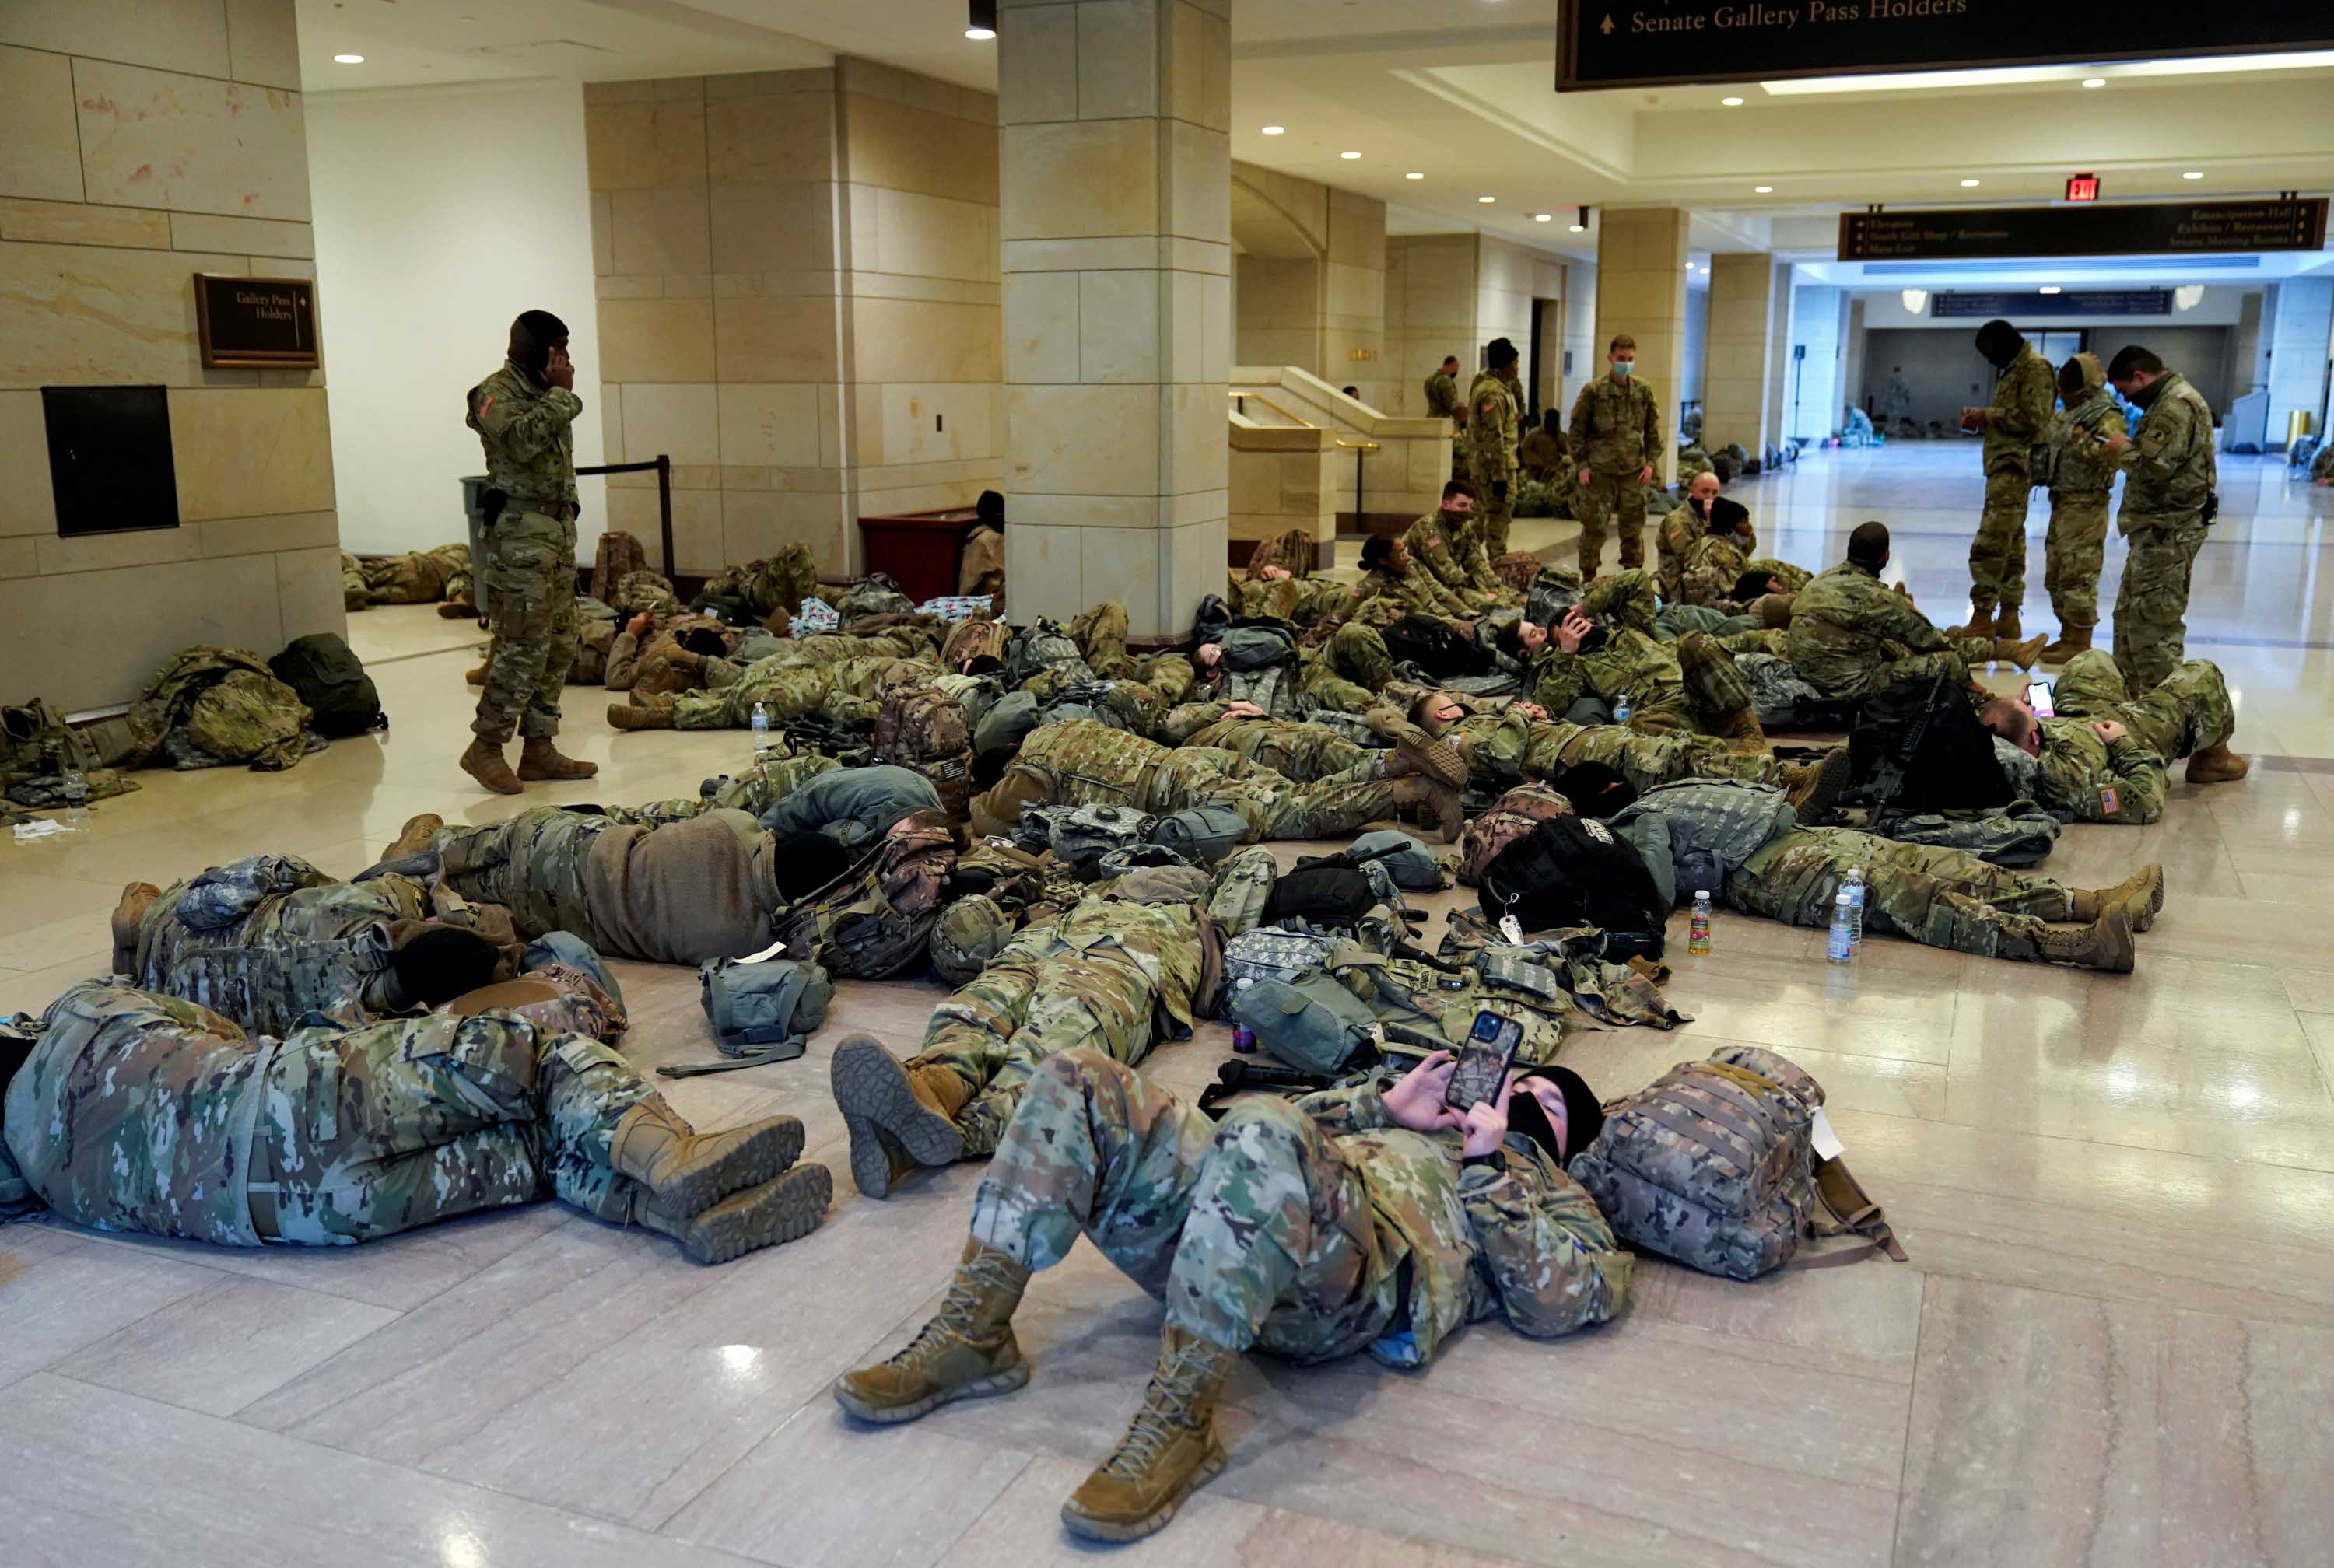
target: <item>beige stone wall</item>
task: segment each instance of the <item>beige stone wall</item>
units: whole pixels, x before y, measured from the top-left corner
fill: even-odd
[[[178,647],[209,641],[273,653],[294,635],[343,629],[337,564],[338,533],[323,372],[207,370],[200,367],[192,279],[196,272],[314,277],[294,0],[108,0],[108,4],[0,4],[0,698],[43,696],[74,709],[128,700]],[[159,383],[168,389],[180,526],[63,539],[57,535],[40,387]],[[329,324],[333,302],[326,280],[318,313]]]
[[[1381,378],[1388,384],[1386,411],[1418,417],[1425,413],[1423,385],[1447,354],[1457,354],[1461,361],[1460,379],[1462,392],[1489,334],[1477,334],[1479,237],[1472,234],[1394,236],[1387,241],[1385,351]]]
[[[811,545],[824,572],[844,576],[859,567],[858,516],[961,504],[998,481],[1003,441],[998,266],[998,177],[994,98],[849,58],[830,69],[588,84],[585,105],[603,361],[602,404],[611,462],[673,457],[676,570],[703,574],[798,541]],[[652,475],[610,477],[610,524],[636,533],[655,554],[659,531]]]
[[[1706,450],[1738,441],[1754,453],[1760,452],[1770,437],[1767,418],[1772,336],[1777,324],[1771,319],[1773,260],[1764,252],[1718,253],[1712,255],[1703,437]]]
[[[1678,208],[1608,209],[1601,217],[1596,303],[1598,364],[1602,365],[1603,344],[1617,333],[1627,333],[1637,341],[1637,379],[1650,386],[1662,409],[1665,431],[1674,431],[1678,397],[1683,376],[1686,316],[1687,212]],[[1675,478],[1676,440],[1668,438],[1655,480],[1665,486]]]
[[[1309,530],[1317,548],[1335,540],[1337,489],[1335,465],[1342,454],[1329,429],[1281,427],[1252,428],[1236,425],[1230,429],[1229,476],[1229,539],[1256,541],[1278,537],[1297,526]]]
[[[1356,385],[1361,400],[1383,410],[1388,395],[1385,318],[1387,247],[1383,201],[1245,163],[1232,165],[1234,237],[1249,249],[1235,258],[1235,362],[1246,365],[1290,365],[1314,373],[1336,387]]]

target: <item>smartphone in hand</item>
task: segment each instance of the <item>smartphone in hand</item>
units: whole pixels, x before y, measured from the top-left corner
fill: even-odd
[[[1443,1103],[1463,1113],[1479,1101],[1496,1097],[1522,1041],[1521,1023],[1488,1009],[1478,1012],[1466,1042],[1458,1050]]]
[[[2037,680],[2030,683],[2027,694],[2029,703],[2038,718],[2056,717],[2054,688],[2051,682],[2045,680]]]

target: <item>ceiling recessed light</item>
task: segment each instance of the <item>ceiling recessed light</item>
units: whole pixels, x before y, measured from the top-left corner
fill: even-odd
[[[1744,101],[1743,98],[1737,96],[1728,96],[1722,100],[1722,106],[1734,107],[1741,106]]]
[[[363,63],[365,59],[364,55],[354,53],[337,53],[333,58],[335,63],[346,64]]]
[[[1772,194],[1774,188],[1768,185],[1754,186],[1754,194]]]
[[[1587,233],[1587,225],[1576,222],[1569,226],[1569,232],[1577,233]]]
[[[1339,156],[1342,159],[1352,160],[1359,159],[1362,156],[1361,152],[1355,150],[1342,151]]]
[[[979,41],[990,41],[995,39],[998,34],[991,28],[979,25],[969,25],[965,30],[964,36],[969,40]]]
[[[1958,183],[1965,188],[1980,187],[1981,182],[1978,178],[1963,178]]]
[[[2107,79],[2095,77],[2083,80],[2080,85],[2086,89],[2100,89],[2107,85]]]
[[[1691,272],[1694,270],[1694,265],[1690,260],[1684,264],[1684,270]]]
[[[1409,180],[1423,180],[1425,177],[1424,172],[1415,171],[1405,173],[1404,178]]]
[[[1485,195],[1478,197],[1479,203],[1485,204],[1491,204],[1496,200],[1495,197],[1489,195]]]
[[[1552,214],[1545,213],[1534,214],[1534,221],[1544,223],[1552,221]]]
[[[2182,178],[2185,180],[2200,180],[2204,178],[2204,171],[2194,170],[2183,172]]]
[[[1260,128],[1260,133],[1268,136],[1278,136],[1285,133],[1286,128],[1278,125],[1267,125]]]
[[[2047,284],[2040,286],[2038,292],[2045,295],[2055,295],[2061,293],[2061,285]]]

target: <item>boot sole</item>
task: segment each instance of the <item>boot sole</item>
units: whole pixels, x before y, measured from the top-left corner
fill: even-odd
[[[403,826],[398,837],[384,849],[382,860],[392,860],[427,849],[437,832],[445,827],[443,818],[434,813],[424,813],[411,817]]]
[[[2151,928],[2165,901],[2165,878],[2159,867],[2146,899],[2143,901],[2134,900],[2125,904],[2134,932],[2144,933]]]
[[[821,1224],[833,1200],[833,1177],[824,1165],[794,1166],[776,1178],[725,1199],[690,1222],[683,1246],[686,1256],[701,1265],[719,1265],[756,1250],[789,1242],[810,1233]]]
[[[831,1090],[851,1136],[853,1177],[863,1191],[879,1195],[889,1189],[890,1177],[879,1134],[888,1134],[917,1164],[937,1168],[963,1159],[964,1140],[952,1123],[931,1111],[914,1097],[904,1066],[877,1041],[859,1034],[838,1044],[831,1064]]]
[[[793,1167],[805,1147],[805,1129],[799,1119],[779,1116],[731,1150],[725,1157],[653,1191],[659,1203],[671,1211],[697,1216],[732,1195],[769,1182]]]
[[[1795,816],[1801,826],[1817,823],[1830,811],[1847,784],[1852,763],[1845,747],[1833,751],[1818,766],[1818,771],[1806,796],[1795,805]]]
[[[849,1391],[839,1379],[831,1388],[835,1402],[853,1417],[874,1424],[902,1424],[918,1419],[944,1405],[969,1399],[995,1397],[1018,1390],[1030,1380],[1031,1364],[1025,1360],[1004,1371],[977,1380],[934,1393],[912,1403],[892,1407],[871,1406]]]
[[[464,763],[461,769],[479,784],[492,793],[508,795],[523,794],[523,784],[513,774],[510,785],[506,787],[468,765]]]
[[[1228,1465],[1228,1453],[1219,1442],[1193,1472],[1158,1508],[1139,1520],[1124,1522],[1099,1519],[1074,1511],[1066,1502],[1060,1514],[1067,1532],[1085,1539],[1112,1543],[1132,1542],[1156,1533],[1169,1524],[1194,1492],[1215,1478]]]

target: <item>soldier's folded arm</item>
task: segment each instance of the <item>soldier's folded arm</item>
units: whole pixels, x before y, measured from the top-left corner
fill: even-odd
[[[1658,399],[1648,397],[1644,417],[1644,463],[1648,466],[1656,466],[1665,451],[1665,436],[1663,429]]]
[[[1553,639],[1548,650],[1529,673],[1527,698],[1546,710],[1552,718],[1560,718],[1590,688],[1587,668],[1577,655],[1553,645]]]
[[[1505,1169],[1478,1164],[1461,1170],[1461,1193],[1480,1253],[1510,1327],[1529,1338],[1553,1338],[1614,1318],[1625,1302],[1633,1263],[1587,1193],[1568,1177],[1509,1147],[1505,1152]]]
[[[1199,703],[1186,703],[1171,709],[1159,723],[1153,737],[1165,746],[1181,746],[1196,732],[1225,718],[1230,704],[1224,700]]]
[[[2107,745],[2108,765],[2117,778],[2122,798],[2118,820],[2135,825],[2149,825],[2161,819],[2168,798],[2168,773],[2165,762],[2153,748],[2127,735]]]
[[[513,456],[532,457],[552,444],[583,410],[584,403],[576,394],[564,389],[552,388],[522,409],[514,399],[494,399],[489,401],[478,420],[488,435],[503,442]]]
[[[1297,1101],[1297,1109],[1318,1124],[1330,1136],[1386,1129],[1393,1125],[1379,1090],[1370,1083],[1357,1086],[1324,1091],[1303,1097]]]

